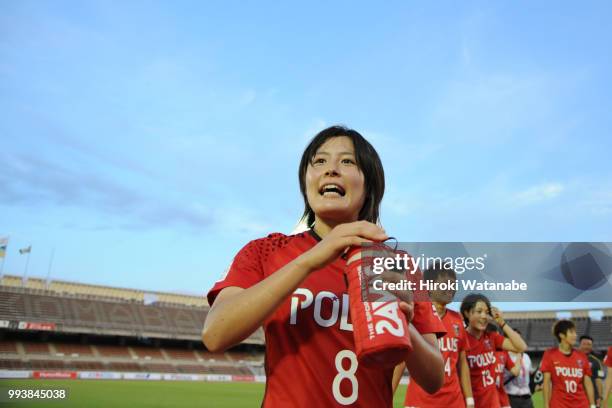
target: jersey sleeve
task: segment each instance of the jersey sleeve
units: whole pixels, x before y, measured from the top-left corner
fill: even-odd
[[[540,371],[544,373],[545,372],[552,372],[552,370],[549,351],[546,351],[543,356],[540,367]]]
[[[418,301],[414,303],[414,316],[412,323],[419,333],[424,334],[435,334],[437,338],[441,338],[446,334],[446,330],[435,309],[432,303],[423,301],[418,303]]]
[[[505,337],[494,331],[490,333],[490,335],[496,350],[502,350],[502,346],[505,339]]]
[[[263,279],[263,270],[261,260],[261,244],[264,239],[258,239],[250,242],[242,248],[234,258],[223,278],[217,281],[207,294],[209,304],[212,305],[220,291],[227,287],[234,286],[244,288],[249,288]]]

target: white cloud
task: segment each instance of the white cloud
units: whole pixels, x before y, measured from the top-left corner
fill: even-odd
[[[560,195],[565,189],[564,185],[560,183],[547,183],[535,186],[534,186],[522,191],[521,191],[514,195],[515,202],[521,205],[526,205],[546,200],[552,199]]]

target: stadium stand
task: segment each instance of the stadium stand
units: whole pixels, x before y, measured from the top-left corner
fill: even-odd
[[[208,308],[204,297],[116,288],[31,278],[24,283],[20,277],[5,275],[0,282],[0,321],[4,322],[0,332],[0,369],[27,370],[77,370],[86,371],[145,372],[244,375],[261,374],[263,361],[263,334],[261,330],[240,345],[236,357],[231,357],[232,353],[211,353],[205,349],[200,339],[203,324]]]
[[[41,290],[38,283],[34,288],[19,285],[22,279],[5,275],[0,286],[0,315],[3,319],[21,321],[41,321],[57,324],[56,330],[62,332],[108,334],[157,338],[189,339],[199,342],[202,327],[208,308],[203,297],[159,293],[155,292],[149,303],[145,304],[145,292],[112,288],[108,290],[92,285],[80,285],[63,282],[56,285],[52,281],[48,289]],[[263,344],[263,333],[259,331],[244,342],[247,344]]]
[[[22,343],[22,345],[27,355],[28,354],[48,354],[50,353],[49,344],[45,343],[25,342],[27,343]]]
[[[259,330],[234,349],[224,353],[212,353],[204,348],[200,336],[204,320],[209,308],[204,297],[82,284],[63,281],[48,281],[33,277],[24,282],[20,277],[4,275],[0,283],[0,370],[52,370],[103,371],[142,373],[203,374],[247,376],[264,375],[264,333]],[[543,350],[556,344],[551,333],[551,327],[558,317],[557,312],[508,312],[503,315],[509,324],[521,331],[529,346],[529,352],[536,363],[541,357]],[[574,311],[570,313],[577,326],[578,335],[589,334],[595,339],[594,346],[601,353],[612,343],[612,309],[602,310],[601,318],[593,319],[588,311]]]
[[[17,353],[17,347],[15,342],[9,341],[0,341],[0,353],[15,354]]]
[[[67,344],[59,343],[54,345],[56,350],[56,354],[59,355],[71,356],[75,357],[82,356],[93,356],[93,351],[89,345],[75,344]]]
[[[164,349],[165,353],[172,359],[179,360],[196,360],[197,358],[193,350],[175,349]]]
[[[227,356],[223,353],[213,353],[206,351],[199,351],[197,352],[196,352],[199,357],[204,360],[215,361],[221,361],[228,360]]]
[[[594,347],[597,349],[604,349],[612,344],[612,316],[605,316],[600,320],[591,320],[590,325],[589,334],[593,337],[594,341]]]
[[[95,361],[72,361],[66,363],[68,367],[68,368],[72,368],[76,370],[90,370],[95,371],[100,370],[104,370],[104,366],[102,363]]]
[[[156,359],[165,359],[160,349],[149,347],[136,346],[132,346],[131,348],[133,352],[138,358],[147,360]]]
[[[152,372],[176,373],[177,371],[176,367],[171,365],[172,364],[145,364],[147,365],[143,365],[143,366],[147,371]]]

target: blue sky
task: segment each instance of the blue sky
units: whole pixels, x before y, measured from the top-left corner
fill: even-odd
[[[351,2],[285,4],[254,2],[63,2],[5,1],[0,3],[0,162],[0,236],[11,236],[4,273],[23,274],[25,259],[17,249],[33,245],[28,275],[45,277],[55,247],[52,278],[153,290],[173,290],[201,295],[214,283],[244,243],[273,231],[291,232],[303,208],[297,182],[297,164],[308,139],[325,126],[341,122],[358,130],[370,140],[383,158],[388,186],[382,208],[382,222],[388,232],[404,241],[612,241],[612,138],[612,57],[609,1],[581,4],[496,2],[362,4]]]

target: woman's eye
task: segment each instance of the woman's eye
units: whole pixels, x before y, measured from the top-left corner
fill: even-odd
[[[313,165],[320,164],[321,164],[325,163],[325,159],[321,158],[315,158],[312,162]]]
[[[345,158],[347,159],[343,159],[342,162],[344,164],[355,164],[355,161],[352,159],[351,159]]]

